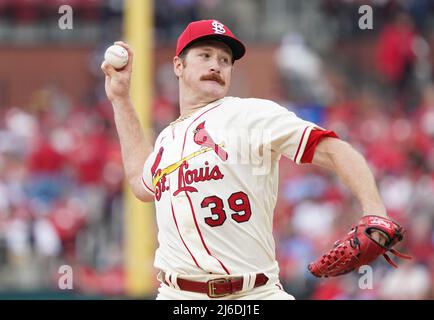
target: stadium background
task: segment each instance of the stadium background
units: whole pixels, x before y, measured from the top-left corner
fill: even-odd
[[[408,227],[408,234],[400,249],[413,255],[413,261],[399,261],[400,268],[394,271],[381,259],[374,263],[373,289],[361,290],[358,285],[361,274],[354,273],[333,279],[317,280],[307,272],[306,265],[346,232],[361,215],[360,208],[345,188],[332,176],[311,166],[297,166],[285,160],[281,161],[280,190],[275,215],[274,232],[284,288],[298,299],[433,299],[434,263],[434,83],[434,0],[324,0],[308,1],[286,0],[159,0],[154,2],[143,0],[151,11],[152,18],[141,22],[153,26],[149,68],[151,83],[142,85],[153,89],[149,105],[135,105],[143,110],[148,108],[152,126],[157,133],[178,116],[176,79],[172,72],[172,61],[177,37],[190,20],[214,18],[224,21],[247,45],[247,56],[237,64],[230,95],[266,98],[276,101],[305,118],[337,132],[366,156],[374,172],[390,215]],[[101,64],[105,48],[115,40],[124,39],[125,15],[124,2],[120,0],[0,0],[0,298],[154,298],[157,283],[151,263],[155,239],[152,208],[147,208],[146,232],[132,231],[123,196],[123,174],[119,147],[110,105],[105,97]],[[67,3],[73,8],[73,30],[60,30],[58,7]],[[373,9],[373,30],[359,29],[359,6],[369,4]],[[58,286],[61,265],[70,265],[73,271],[73,290],[61,290]],[[144,271],[131,271],[131,262]]]

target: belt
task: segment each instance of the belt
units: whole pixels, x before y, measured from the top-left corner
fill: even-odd
[[[177,284],[181,290],[193,292],[207,294],[211,298],[216,298],[226,296],[237,292],[242,290],[243,286],[243,277],[236,277],[234,278],[218,278],[209,280],[206,282],[202,282],[187,280],[188,279],[177,278]],[[260,273],[256,275],[256,279],[254,284],[254,288],[267,284],[268,278],[264,273]],[[170,286],[168,282],[165,279],[165,274],[166,273],[162,272],[162,279],[165,284]]]

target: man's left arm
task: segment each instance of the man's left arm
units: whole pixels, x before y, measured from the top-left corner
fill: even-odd
[[[335,138],[323,137],[316,147],[312,162],[314,164],[334,171],[345,185],[350,189],[360,202],[363,211],[363,215],[373,214],[383,216],[387,216],[386,210],[378,191],[374,177],[364,157],[349,144],[346,142]]]
[[[364,157],[349,144],[346,142],[336,138],[324,137],[319,142],[315,149],[312,161],[312,163],[321,167],[329,169],[335,172],[341,180],[352,192],[359,201],[362,207],[363,215],[375,215],[387,217],[386,208],[381,198],[373,175]]]

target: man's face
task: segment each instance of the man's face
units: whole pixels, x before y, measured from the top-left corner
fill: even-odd
[[[201,41],[188,49],[186,56],[182,59],[175,57],[174,62],[175,73],[179,78],[179,80],[184,88],[184,94],[193,95],[186,98],[195,98],[205,102],[210,102],[224,97],[229,90],[231,77],[233,67],[231,50],[226,44],[216,41]]]

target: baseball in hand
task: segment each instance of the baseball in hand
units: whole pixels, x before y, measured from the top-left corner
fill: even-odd
[[[129,59],[128,53],[126,49],[119,45],[113,45],[109,47],[108,47],[105,53],[104,57],[105,61],[111,65],[116,69],[119,69],[125,66],[128,62],[128,57]]]

